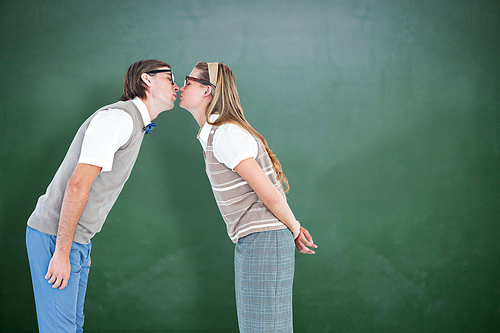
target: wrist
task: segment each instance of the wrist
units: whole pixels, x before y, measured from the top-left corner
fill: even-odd
[[[300,234],[301,227],[299,221],[296,220],[295,223],[295,225],[293,233],[294,239],[296,239]]]
[[[56,245],[56,248],[52,256],[52,257],[61,258],[69,258],[70,252],[71,252],[71,248],[70,248],[67,250],[62,248],[58,248]]]

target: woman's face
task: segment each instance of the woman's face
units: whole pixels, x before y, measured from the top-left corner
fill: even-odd
[[[195,81],[191,80],[186,80],[185,84],[180,89],[181,92],[179,106],[189,111],[193,111],[201,108],[204,113],[207,104],[207,98],[203,96],[207,90],[207,86]],[[200,78],[201,70],[195,67],[189,75],[191,77]]]

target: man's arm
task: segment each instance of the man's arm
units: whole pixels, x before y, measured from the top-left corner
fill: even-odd
[[[67,285],[71,269],[69,256],[77,225],[81,215],[86,205],[92,184],[103,168],[92,165],[79,163],[74,172],[68,181],[63,200],[56,241],[56,248],[49,265],[47,273],[45,277],[52,286],[54,288],[64,289]]]

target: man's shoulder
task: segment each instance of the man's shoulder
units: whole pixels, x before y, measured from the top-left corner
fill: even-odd
[[[98,111],[101,111],[113,109],[118,109],[122,110],[127,111],[134,109],[134,110],[138,108],[136,106],[131,99],[126,101],[118,101],[111,104],[106,105],[100,108]]]
[[[94,117],[93,121],[94,123],[97,119],[106,121],[127,122],[132,122],[132,117],[129,113],[122,109],[118,108],[105,108],[107,109],[103,109],[96,113],[95,117]]]

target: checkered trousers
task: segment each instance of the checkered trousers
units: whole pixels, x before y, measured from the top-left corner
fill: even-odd
[[[292,289],[294,273],[295,251],[293,236],[289,229],[281,229],[254,233],[239,239],[235,249],[235,283],[237,310],[240,333],[258,332],[273,333],[293,333],[292,307]]]

